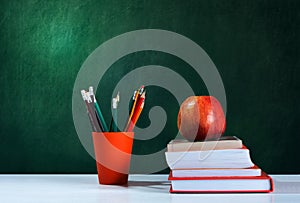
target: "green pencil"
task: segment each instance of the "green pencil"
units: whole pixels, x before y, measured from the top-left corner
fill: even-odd
[[[108,132],[109,130],[107,126],[103,115],[101,111],[100,107],[97,102],[96,99],[93,89],[92,85],[90,88],[89,86],[89,93],[91,97],[93,100],[96,111],[101,125],[104,132]]]

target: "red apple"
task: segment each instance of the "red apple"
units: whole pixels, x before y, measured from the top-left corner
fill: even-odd
[[[226,126],[226,122],[224,113],[221,105],[217,99],[212,96],[191,96],[186,99],[181,105],[178,115],[178,127],[180,132],[184,137],[190,141],[194,141],[213,140],[217,139],[224,133]]]

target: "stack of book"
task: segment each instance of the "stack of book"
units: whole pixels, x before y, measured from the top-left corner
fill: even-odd
[[[194,142],[190,142],[186,140],[174,140],[169,143],[167,147],[166,158],[167,163],[171,170],[169,177],[171,184],[170,192],[175,193],[180,193],[215,192],[273,192],[273,183],[272,179],[251,161],[249,150],[245,146],[239,138],[232,136],[225,136],[216,141]]]

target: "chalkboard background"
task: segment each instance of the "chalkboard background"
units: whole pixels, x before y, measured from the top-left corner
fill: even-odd
[[[204,1],[164,1],[160,0],[140,1],[55,0],[48,1],[32,0],[0,0],[0,85],[1,89],[0,122],[0,173],[96,173],[95,162],[82,147],[75,130],[72,117],[72,92],[75,79],[82,64],[93,50],[106,41],[125,32],[141,29],[162,29],[176,32],[189,38],[201,46],[213,60],[223,80],[227,97],[227,127],[226,134],[235,134],[251,149],[252,160],[269,173],[300,173],[300,161],[298,147],[300,142],[299,97],[300,62],[299,57],[299,1],[230,1],[226,0]],[[167,54],[151,51],[146,51],[129,55],[116,62],[109,70],[101,82],[106,87],[101,89],[102,94],[96,94],[103,102],[103,106],[109,106],[110,101],[104,96],[111,94],[116,81],[129,71],[143,65],[156,64],[172,68],[186,79],[198,95],[208,94],[201,78],[193,76],[190,67],[178,58]],[[176,122],[179,105],[169,91],[156,87],[148,87],[148,102],[138,126],[147,126],[149,121],[147,115],[152,106],[159,105],[166,109],[168,122],[164,130],[158,137],[142,144],[135,142],[133,151],[137,154],[146,154],[164,148],[177,132]],[[104,114],[108,119],[111,110],[105,107]],[[165,98],[170,104],[165,103]],[[154,96],[159,95],[160,99]]]

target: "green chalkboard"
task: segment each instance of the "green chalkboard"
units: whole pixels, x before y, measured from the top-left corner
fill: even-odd
[[[54,0],[50,1],[28,0],[0,0],[0,85],[1,89],[0,122],[0,173],[96,173],[95,161],[89,155],[81,144],[75,129],[72,116],[72,101],[73,87],[77,74],[85,60],[99,45],[112,38],[126,32],[142,29],[160,29],[172,31],[187,37],[201,46],[214,62],[222,78],[226,92],[227,102],[227,125],[226,134],[235,135],[241,138],[250,149],[253,161],[269,173],[300,173],[300,159],[297,155],[300,141],[299,108],[300,71],[299,66],[299,4],[298,0],[290,1],[230,1],[226,0],[202,1],[159,0],[145,1],[106,1]],[[186,79],[197,95],[209,94],[201,78],[195,74],[190,66],[180,59],[169,54],[153,51],[144,51],[128,55],[115,62],[105,74],[98,87],[97,98],[102,101],[104,117],[110,119],[110,96],[117,82],[128,72],[138,67],[153,64],[169,67]],[[164,148],[177,132],[176,122],[179,105],[173,95],[165,89],[150,85],[147,89],[148,100],[138,126],[145,127],[151,123],[147,115],[153,106],[161,106],[166,112],[168,119],[166,126],[157,137],[144,141],[135,141],[133,150],[134,154],[147,154]],[[160,172],[168,173],[168,169]]]

